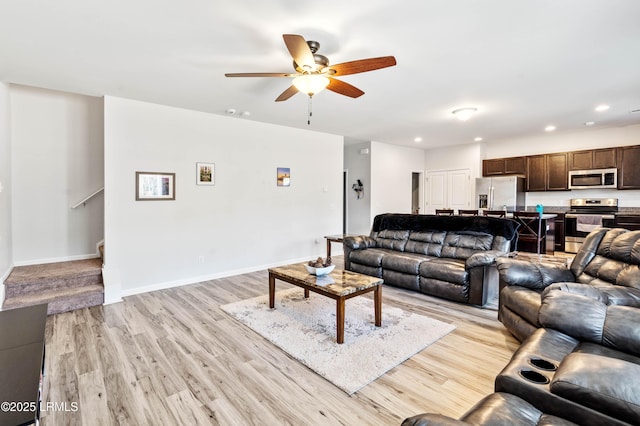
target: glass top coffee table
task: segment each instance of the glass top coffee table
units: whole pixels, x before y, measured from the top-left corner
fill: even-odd
[[[309,274],[303,264],[295,264],[269,269],[269,308],[275,308],[275,280],[278,279],[304,289],[304,297],[309,298],[309,292],[313,292],[336,300],[337,344],[343,344],[344,338],[345,300],[370,292],[374,292],[374,307],[375,325],[380,328],[382,313],[382,279],[344,270],[335,270],[328,275],[320,276]]]

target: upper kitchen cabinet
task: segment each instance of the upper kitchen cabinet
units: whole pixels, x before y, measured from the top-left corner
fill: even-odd
[[[568,190],[568,174],[567,153],[545,154],[547,175],[546,190],[551,191],[556,191]]]
[[[618,180],[618,189],[640,189],[640,166],[640,146],[635,146],[617,147]]]
[[[546,191],[546,177],[547,173],[546,166],[546,156],[543,155],[526,156],[526,191],[530,192],[533,191]]]
[[[514,157],[493,159],[483,160],[483,176],[497,176],[501,175],[526,174],[526,160],[524,156],[520,157]]]
[[[526,187],[528,192],[541,191],[553,191],[568,190],[568,174],[567,153],[555,153],[553,154],[545,154],[529,156],[526,157],[526,174],[527,182]]]
[[[617,166],[616,148],[605,148],[601,149],[587,150],[582,151],[568,152],[568,162],[569,170],[584,170],[610,168],[613,168]]]

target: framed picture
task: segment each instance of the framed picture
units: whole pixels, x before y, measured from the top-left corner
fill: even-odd
[[[198,185],[215,185],[215,165],[212,163],[202,163],[198,162],[196,165],[196,181]]]
[[[277,170],[277,186],[283,186],[287,187],[290,186],[290,182],[291,178],[290,173],[290,168],[286,168],[278,167]]]
[[[136,200],[140,201],[147,200],[175,200],[175,173],[141,172],[136,172]]]

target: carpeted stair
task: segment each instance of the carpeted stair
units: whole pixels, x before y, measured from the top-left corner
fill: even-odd
[[[103,304],[104,300],[104,289],[102,275],[102,259],[92,259],[26,266],[15,267],[4,283],[5,287],[5,300],[2,306],[5,310],[44,303],[48,303],[48,314],[50,315]]]

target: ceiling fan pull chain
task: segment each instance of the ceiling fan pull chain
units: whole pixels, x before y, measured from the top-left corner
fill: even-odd
[[[308,99],[308,125],[310,125],[312,114],[312,96],[309,96]]]

